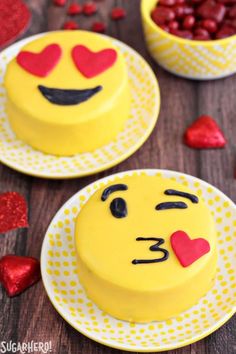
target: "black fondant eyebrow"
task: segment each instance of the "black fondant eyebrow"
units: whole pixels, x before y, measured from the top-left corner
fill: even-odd
[[[156,205],[155,209],[158,210],[176,209],[184,209],[188,208],[187,204],[183,202],[178,201],[176,202],[164,202]]]
[[[198,203],[199,201],[198,197],[196,195],[180,191],[172,189],[168,189],[166,190],[165,190],[164,194],[174,196],[180,196],[188,199],[193,203]]]
[[[113,185],[112,185],[106,188],[103,192],[101,198],[102,201],[106,201],[110,194],[117,191],[123,191],[128,190],[128,186],[124,184],[115,184]]]

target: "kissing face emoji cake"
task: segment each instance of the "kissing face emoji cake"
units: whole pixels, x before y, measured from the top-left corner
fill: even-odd
[[[60,31],[46,34],[39,38],[27,44],[8,65],[4,81],[7,94],[6,109],[11,126],[18,138],[42,152],[63,156],[92,151],[112,141],[123,128],[130,112],[130,89],[126,64],[122,53],[112,44],[110,40],[100,35],[84,31]]]
[[[77,218],[75,236],[78,264],[79,278],[87,293],[88,297],[94,301],[100,309],[119,319],[135,322],[145,322],[168,319],[193,306],[212,287],[216,271],[217,259],[216,233],[213,219],[210,211],[201,199],[190,189],[170,179],[155,176],[139,175],[134,175],[115,179],[95,192],[83,207]]]

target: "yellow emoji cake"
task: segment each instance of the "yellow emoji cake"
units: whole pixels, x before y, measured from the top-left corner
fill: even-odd
[[[190,189],[170,179],[155,176],[137,175],[118,178],[96,191],[84,205],[76,220],[75,240],[77,253],[79,278],[87,293],[88,297],[96,303],[100,309],[119,319],[135,322],[145,322],[168,319],[193,306],[212,287],[216,271],[217,261],[216,233],[213,219],[210,211],[202,200]]]
[[[60,31],[46,34],[23,47],[19,53],[8,65],[4,81],[7,94],[6,109],[11,126],[17,137],[40,151],[61,156],[67,156],[79,153],[92,151],[113,140],[124,127],[130,111],[130,89],[126,64],[123,55],[112,43],[109,39],[100,35],[84,31]]]

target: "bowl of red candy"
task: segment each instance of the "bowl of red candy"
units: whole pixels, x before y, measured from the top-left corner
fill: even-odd
[[[236,0],[142,0],[141,7],[143,25],[147,46],[152,57],[163,67],[167,70],[175,74],[192,79],[212,79],[221,78],[232,74],[236,72]]]

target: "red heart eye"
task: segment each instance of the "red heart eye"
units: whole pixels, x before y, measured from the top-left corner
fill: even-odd
[[[36,76],[42,77],[46,77],[50,73],[60,60],[62,53],[61,47],[57,44],[51,44],[46,47],[39,53],[34,53],[27,51],[23,51],[18,54],[16,59],[18,64],[27,71]]]
[[[97,52],[93,52],[86,47],[82,45],[78,45],[73,48],[72,53],[72,57],[77,68],[84,76],[88,78],[92,78],[100,74],[105,71],[113,65],[117,59],[117,52],[113,49],[108,48]]]

